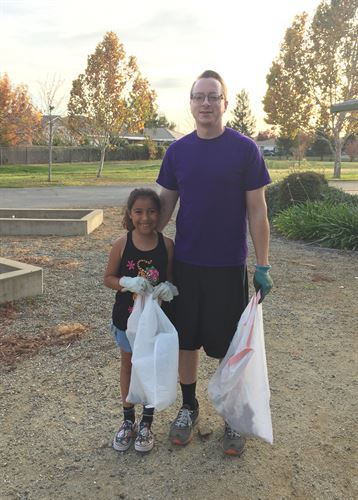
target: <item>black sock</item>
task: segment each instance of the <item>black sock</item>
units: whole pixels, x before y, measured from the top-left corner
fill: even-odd
[[[198,406],[198,402],[195,396],[196,394],[196,382],[195,382],[191,384],[184,384],[180,383],[182,392],[183,400],[183,405],[187,405],[189,406],[191,410],[196,410]]]
[[[135,409],[134,404],[133,406],[127,407],[123,407],[124,420],[128,420],[134,423],[135,421]]]
[[[154,412],[154,407],[143,406],[142,420],[143,422],[147,422],[150,426],[152,424]]]

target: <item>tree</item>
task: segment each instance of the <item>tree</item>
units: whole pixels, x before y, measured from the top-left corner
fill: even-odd
[[[98,44],[94,53],[88,57],[88,63],[84,74],[80,74],[73,82],[68,109],[69,120],[73,130],[82,135],[87,137],[101,149],[101,158],[97,176],[101,176],[103,168],[105,153],[110,141],[111,135],[118,134],[124,131],[135,132],[142,129],[146,120],[153,114],[155,103],[155,92],[150,89],[148,81],[142,77],[137,65],[136,58],[132,56],[127,58],[123,45],[114,32],[107,32],[102,42]]]
[[[277,146],[279,156],[286,156],[286,160],[292,153],[292,151],[294,147],[294,140],[290,137],[281,136],[276,139],[276,148]]]
[[[173,122],[168,122],[168,121],[165,115],[158,114],[158,113],[155,109],[151,117],[147,120],[146,119],[145,126],[147,128],[167,128],[170,130],[174,130],[176,126],[177,125]]]
[[[273,130],[269,129],[266,130],[258,132],[256,139],[258,141],[263,141],[276,138],[276,134]]]
[[[293,24],[286,32],[279,56],[275,59],[266,78],[268,87],[263,101],[268,123],[279,126],[280,134],[295,138],[299,132],[311,134],[320,129],[322,139],[326,141],[335,157],[334,176],[340,178],[340,165],[342,148],[351,134],[357,130],[358,122],[353,113],[344,112],[332,115],[330,109],[332,104],[358,97],[358,0],[322,0],[318,7],[310,24],[305,13],[295,18]]]
[[[357,156],[358,158],[358,136],[351,136],[351,137],[347,142],[345,148],[345,153],[349,156],[350,160],[350,161],[354,161]]]
[[[308,134],[304,132],[299,131],[296,136],[293,142],[292,152],[295,159],[298,160],[299,164],[301,163],[307,150],[312,143],[314,139],[314,137],[310,134]]]
[[[317,125],[322,131],[322,137],[329,145],[335,156],[334,177],[339,178],[341,170],[341,152],[346,142],[353,132],[358,129],[357,122],[352,113],[343,113],[331,114],[330,107],[335,103],[351,99],[358,96],[358,0],[333,0],[330,2],[322,1],[317,9],[308,34],[310,41],[310,48],[308,64],[312,92],[316,105]]]
[[[236,96],[236,105],[232,113],[235,118],[229,122],[229,126],[230,126],[241,133],[247,136],[252,137],[254,136],[256,123],[251,111],[248,93],[243,88]]]
[[[33,139],[38,131],[41,123],[41,113],[33,106],[31,98],[28,93],[28,88],[24,85],[12,86],[7,74],[0,78],[0,144],[8,145],[31,144]]]
[[[44,114],[48,120],[48,131],[47,128],[47,123],[44,123],[45,128],[45,132],[47,136],[47,142],[49,150],[48,177],[48,182],[52,182],[52,155],[54,135],[58,129],[60,121],[60,115],[59,117],[60,107],[64,97],[59,94],[64,81],[55,76],[51,79],[48,79],[44,82],[40,84],[40,97]]]
[[[312,99],[310,95],[306,71],[307,59],[307,42],[305,38],[306,34],[307,15],[295,16],[292,26],[287,30],[281,47],[279,56],[274,60],[266,79],[268,88],[263,100],[264,110],[267,115],[266,122],[279,127],[279,135],[288,138],[294,139],[300,130],[307,131],[310,127],[310,119],[312,108]]]
[[[309,154],[312,156],[316,156],[320,157],[321,161],[323,161],[324,156],[329,156],[332,154],[331,149],[328,144],[327,141],[322,138],[322,131],[318,130],[317,130],[315,134],[314,140],[309,149]]]

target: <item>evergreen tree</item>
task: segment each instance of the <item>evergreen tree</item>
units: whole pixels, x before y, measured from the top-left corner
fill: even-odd
[[[232,113],[234,118],[229,122],[229,126],[243,134],[249,137],[253,137],[255,133],[256,121],[252,114],[250,106],[249,98],[248,94],[244,88],[236,96],[236,105]]]

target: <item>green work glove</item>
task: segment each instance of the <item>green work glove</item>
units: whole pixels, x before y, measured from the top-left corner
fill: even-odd
[[[270,264],[266,266],[255,265],[255,271],[253,279],[253,283],[257,294],[260,289],[261,293],[261,297],[259,303],[261,303],[265,297],[270,291],[273,286],[273,281],[271,277],[269,272],[271,268]]]

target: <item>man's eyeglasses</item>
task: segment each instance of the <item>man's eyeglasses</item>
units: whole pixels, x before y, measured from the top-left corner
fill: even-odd
[[[220,95],[212,93],[205,95],[207,94],[199,93],[193,93],[195,94],[191,94],[191,99],[196,103],[200,103],[200,104],[204,103],[204,102],[207,97],[208,102],[211,104],[220,102],[224,97],[222,94]]]

